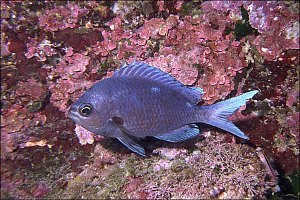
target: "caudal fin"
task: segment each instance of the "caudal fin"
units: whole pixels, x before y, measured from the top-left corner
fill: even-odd
[[[243,94],[239,96],[235,97],[229,99],[209,106],[202,107],[200,108],[204,109],[205,114],[205,118],[202,118],[201,122],[214,126],[229,132],[237,136],[245,139],[249,139],[242,131],[231,122],[227,119],[227,118],[240,108],[241,106],[245,105],[247,100],[252,98],[252,97],[259,91],[255,90]]]

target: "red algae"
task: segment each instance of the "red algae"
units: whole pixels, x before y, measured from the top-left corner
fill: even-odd
[[[291,49],[299,49],[299,27],[299,18],[298,14],[290,13],[287,9],[282,2],[267,2],[267,3],[256,1],[258,2],[251,2],[246,3],[245,7],[249,12],[249,21],[252,27],[258,30],[261,35],[257,36],[253,42],[259,52],[265,59],[269,61],[274,60],[278,58],[279,54],[286,50]]]
[[[63,30],[69,28],[74,28],[78,22],[80,17],[81,16],[85,14],[86,10],[86,9],[80,7],[73,2],[69,2],[66,6],[57,6],[53,9],[45,10],[45,13],[39,17],[39,26],[43,29],[47,31],[54,31]]]
[[[25,52],[25,56],[28,58],[37,57],[38,59],[38,61],[45,61],[48,59],[45,57],[53,56],[51,55],[57,54],[57,52],[52,46],[54,45],[49,42],[51,41],[45,40],[42,41],[38,44],[36,40],[32,38],[29,43],[26,44],[28,50],[26,54]]]

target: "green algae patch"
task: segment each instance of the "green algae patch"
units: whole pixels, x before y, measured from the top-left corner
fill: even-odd
[[[47,196],[50,198],[58,198],[77,199],[85,198],[90,199],[101,199],[120,198],[125,197],[121,189],[127,182],[127,179],[125,179],[125,169],[117,165],[113,165],[115,166],[110,166],[106,168],[100,169],[98,174],[96,167],[93,169],[89,168],[95,166],[91,166],[87,168],[81,173],[73,179],[69,180],[67,186],[65,190],[60,190],[56,191],[53,195]]]
[[[201,4],[197,3],[202,1],[192,1],[190,2],[184,2],[181,7],[179,11],[179,14],[183,16],[198,16],[202,14],[203,14],[203,12],[199,5]]]
[[[104,159],[99,159],[99,155],[105,155],[110,152],[102,148],[97,148],[100,144],[96,145],[95,152],[94,163],[87,167],[78,175],[69,180],[66,189],[55,190],[55,196],[49,196],[49,198],[61,197],[66,198],[111,199],[120,198],[125,199],[132,198],[136,199],[187,198],[191,199],[208,198],[264,198],[267,194],[273,191],[276,185],[276,179],[269,174],[258,155],[256,150],[246,145],[229,143],[225,142],[225,136],[219,133],[209,132],[204,139],[196,143],[192,150],[187,150],[183,148],[167,148],[165,147],[157,148],[146,158],[138,156],[134,154],[111,154]]]
[[[109,172],[108,176],[101,180],[100,183],[97,188],[100,191],[98,192],[97,193],[97,197],[101,199],[121,198],[124,198],[124,195],[121,189],[127,182],[127,181],[125,178],[126,172],[124,168],[116,167],[114,167],[110,173]]]

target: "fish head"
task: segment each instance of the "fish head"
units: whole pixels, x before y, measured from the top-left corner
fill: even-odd
[[[107,115],[108,107],[107,102],[105,96],[96,90],[92,88],[87,91],[75,102],[71,105],[66,115],[79,125],[91,132],[95,133],[96,134],[101,134],[101,129],[104,127],[108,120],[108,113]]]

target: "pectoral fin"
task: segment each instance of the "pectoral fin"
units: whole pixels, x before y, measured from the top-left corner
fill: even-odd
[[[116,138],[128,148],[132,151],[142,156],[146,156],[144,148],[138,144],[138,142],[133,139],[125,134],[121,137]]]
[[[189,124],[191,125],[187,125],[180,128],[167,133],[155,136],[154,137],[158,139],[176,143],[177,142],[181,142],[192,138],[198,135],[199,135],[200,132],[197,125],[195,124]]]
[[[110,121],[111,126],[114,127],[115,131],[115,137],[123,144],[132,151],[142,156],[146,156],[144,148],[140,145],[139,144],[139,139],[131,135],[129,130],[128,130],[123,126],[124,120],[120,117],[113,117]]]

